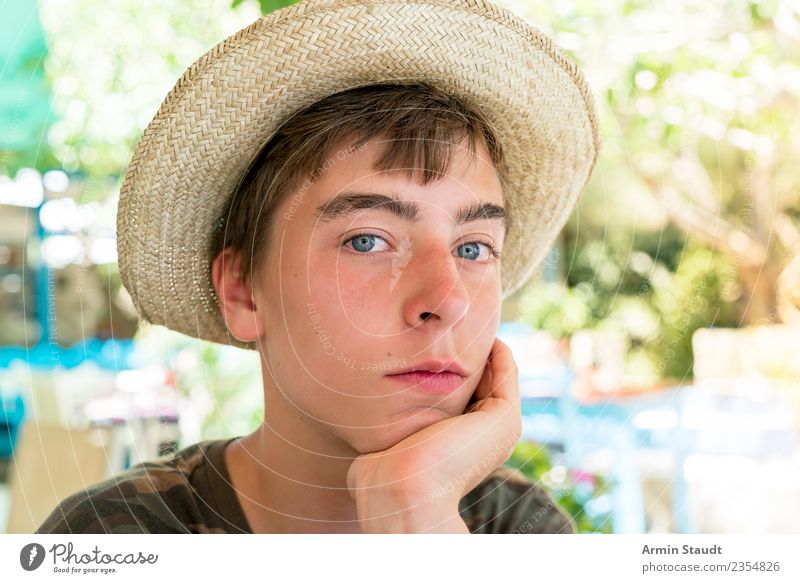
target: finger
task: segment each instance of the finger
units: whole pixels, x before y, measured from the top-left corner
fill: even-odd
[[[477,408],[482,400],[481,394],[486,391],[485,387],[487,383],[490,383],[490,372],[488,363],[484,365],[478,385],[473,391],[467,404],[464,412],[469,413]]]
[[[497,339],[490,358],[492,370],[492,379],[491,396],[497,398],[513,402],[519,400],[519,387],[518,368],[511,351],[508,345]]]
[[[479,383],[474,392],[474,398],[478,402],[488,397],[491,393],[493,379],[492,374],[492,368],[491,363],[487,360]]]

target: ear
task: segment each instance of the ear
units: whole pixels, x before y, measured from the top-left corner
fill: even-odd
[[[216,292],[220,300],[220,308],[227,327],[233,336],[239,340],[248,342],[258,340],[263,335],[264,327],[262,320],[263,315],[255,304],[249,278],[245,283],[240,277],[240,256],[230,247],[225,247],[214,260],[212,266],[212,277]]]

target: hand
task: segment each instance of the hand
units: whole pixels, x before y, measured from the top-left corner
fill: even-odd
[[[458,513],[458,502],[510,456],[521,435],[521,411],[518,380],[518,369],[508,346],[496,338],[471,403],[462,414],[433,424],[411,435],[387,450],[362,455],[353,460],[346,481],[356,504],[362,532],[469,532]]]

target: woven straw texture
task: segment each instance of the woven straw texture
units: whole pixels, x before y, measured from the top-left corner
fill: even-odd
[[[373,83],[426,81],[443,90],[476,103],[494,124],[505,150],[509,168],[507,209],[513,221],[504,246],[502,283],[504,299],[530,278],[566,221],[595,164],[601,146],[593,97],[579,69],[542,32],[503,8],[482,0],[409,0],[399,1],[308,0],[262,17],[211,49],[184,72],[145,130],[135,150],[122,185],[117,220],[119,266],[122,280],[143,320],[199,338],[254,350],[257,346],[232,337],[223,321],[210,274],[207,247],[216,221],[252,159],[283,121],[296,111],[332,93]]]

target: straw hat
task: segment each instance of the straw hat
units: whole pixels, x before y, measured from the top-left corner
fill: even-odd
[[[372,83],[424,81],[478,105],[494,125],[508,160],[507,207],[513,221],[504,245],[503,298],[511,294],[530,278],[568,217],[595,164],[601,143],[593,99],[580,70],[547,36],[512,13],[485,0],[307,0],[262,17],[209,50],[183,73],[146,129],[134,153],[122,185],[117,220],[120,275],[142,319],[202,339],[252,349],[257,345],[236,340],[226,328],[212,283],[207,248],[215,224],[248,165],[279,125],[295,112],[332,93]]]

